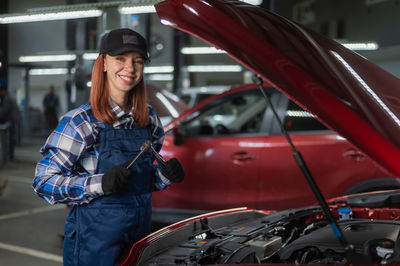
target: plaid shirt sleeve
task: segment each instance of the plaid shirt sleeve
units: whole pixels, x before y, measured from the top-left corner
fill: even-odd
[[[152,136],[152,144],[155,150],[158,152],[161,150],[163,143],[165,135],[162,124],[160,120],[158,115],[153,108],[149,107],[149,111],[150,125]],[[162,174],[158,165],[154,165],[155,169],[155,177],[154,188],[157,190],[162,190],[168,187],[171,183],[166,177]]]
[[[33,188],[36,193],[51,204],[59,203],[76,204],[86,203],[97,197],[104,194],[101,185],[102,175],[91,173],[77,169],[78,161],[83,153],[95,142],[96,131],[93,123],[89,123],[90,119],[87,113],[81,109],[75,109],[64,116],[57,127],[48,138],[45,144],[41,149],[43,157],[38,163],[36,167],[35,176],[33,184]],[[93,164],[93,170],[97,167]]]

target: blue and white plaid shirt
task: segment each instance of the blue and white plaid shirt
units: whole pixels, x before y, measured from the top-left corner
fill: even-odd
[[[95,198],[104,195],[101,184],[103,174],[95,174],[97,166],[99,145],[97,139],[98,134],[101,129],[105,127],[103,123],[97,120],[94,116],[91,109],[90,104],[85,104],[76,109],[70,111],[62,117],[58,126],[51,134],[44,145],[40,150],[43,157],[38,163],[36,167],[35,176],[33,184],[33,188],[36,193],[51,204],[59,203],[76,204],[88,203]],[[152,107],[148,106],[149,110],[150,127],[152,135],[152,144],[156,151],[160,151],[164,138],[164,131],[160,119]],[[131,112],[127,114],[115,103],[110,100],[109,102],[113,113],[118,119],[113,125],[114,128],[133,128],[135,123]],[[164,189],[170,185],[170,181],[162,175],[158,167],[154,164],[155,170],[155,188],[159,190]]]

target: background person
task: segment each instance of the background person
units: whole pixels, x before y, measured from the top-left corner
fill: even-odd
[[[33,187],[35,192],[51,204],[65,203],[74,205],[66,220],[63,254],[64,265],[113,265],[121,250],[149,233],[151,226],[151,191],[159,189],[164,189],[173,182],[181,182],[185,176],[183,170],[177,159],[171,159],[162,167],[153,164],[154,158],[152,153],[146,151],[129,170],[126,165],[137,155],[142,144],[149,140],[157,151],[161,149],[164,138],[164,131],[158,116],[152,107],[146,104],[146,92],[143,76],[144,63],[149,60],[145,39],[135,31],[128,29],[115,29],[102,38],[99,55],[93,66],[90,102],[67,113],[61,120],[55,131],[51,133],[41,151],[43,157],[37,164]]]
[[[50,130],[52,130],[57,126],[58,122],[58,118],[57,111],[59,104],[59,99],[57,95],[54,93],[55,89],[53,85],[49,85],[48,93],[44,96],[43,101],[43,105],[46,124],[46,128]]]
[[[14,154],[15,146],[17,142],[18,138],[18,134],[20,122],[20,112],[18,107],[14,98],[10,95],[6,86],[0,86],[0,124],[10,123],[9,134],[9,146],[8,153],[10,160],[14,160]]]

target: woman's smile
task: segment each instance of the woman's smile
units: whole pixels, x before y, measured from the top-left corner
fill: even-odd
[[[128,85],[129,85],[134,81],[134,77],[133,76],[123,75],[117,75]]]
[[[145,61],[140,53],[134,52],[128,52],[123,54],[115,56],[106,55],[104,59],[104,71],[106,74],[106,87],[109,89],[110,97],[121,106],[125,105],[127,93],[131,90],[142,80],[143,76],[144,63]]]

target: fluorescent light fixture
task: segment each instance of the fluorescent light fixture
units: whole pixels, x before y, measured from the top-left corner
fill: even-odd
[[[29,74],[32,75],[63,75],[68,74],[68,69],[66,68],[48,68],[46,69],[33,69],[29,70]]]
[[[286,116],[291,117],[306,117],[313,118],[314,116],[314,115],[306,111],[291,110],[287,110],[286,112]]]
[[[20,62],[44,62],[63,61],[73,61],[76,59],[76,55],[74,54],[64,54],[60,55],[47,55],[27,56],[20,56],[19,59]]]
[[[21,23],[27,22],[48,21],[56,20],[71,19],[85,18],[92,17],[98,17],[102,15],[103,11],[99,9],[90,9],[88,10],[79,10],[47,12],[17,13],[13,14],[1,15],[0,18],[0,24]]]
[[[214,47],[184,47],[181,49],[181,53],[184,54],[222,54],[226,53],[224,50],[218,49]]]
[[[379,46],[376,42],[361,42],[359,43],[340,43],[344,46],[349,49],[354,50],[376,50],[380,47]]]
[[[84,53],[82,57],[83,57],[84,60],[96,60],[99,54],[100,53]]]
[[[174,67],[172,66],[147,66],[144,68],[144,72],[145,74],[160,73],[172,73],[174,71]]]
[[[146,76],[147,79],[151,81],[172,81],[173,79],[173,75],[171,74],[153,74]]]
[[[242,71],[242,67],[238,65],[189,65],[191,66],[187,66],[186,69],[189,72],[240,72]]]
[[[0,60],[0,69],[2,66],[2,62]]]
[[[120,6],[118,9],[121,15],[122,14],[136,14],[151,13],[155,13],[156,11],[154,5],[137,5],[133,6]]]
[[[91,81],[88,81],[86,84],[87,87],[91,87],[92,83]]]
[[[182,88],[181,90],[181,94],[185,95],[186,94],[197,94],[201,93],[212,94],[218,94],[230,89],[230,86],[226,85],[216,85],[214,86],[202,86],[198,87]]]

